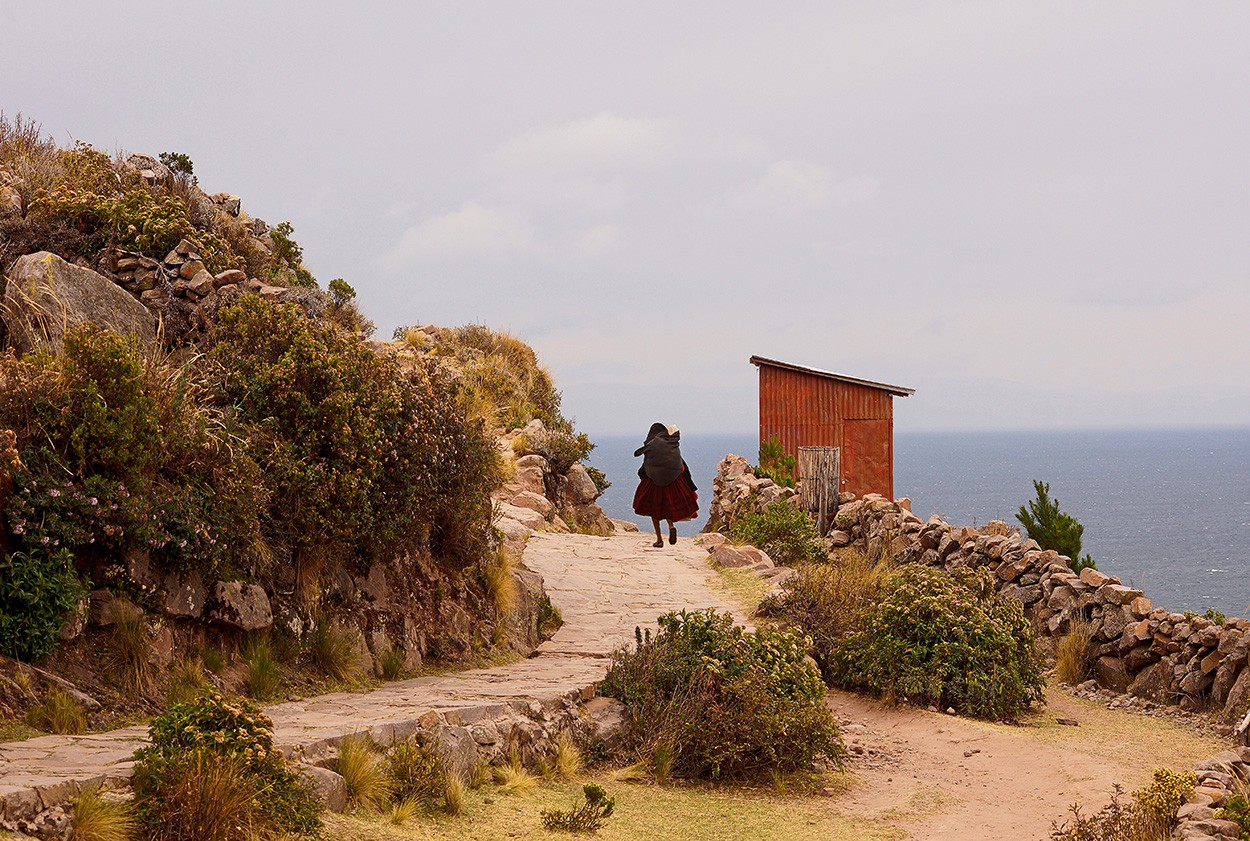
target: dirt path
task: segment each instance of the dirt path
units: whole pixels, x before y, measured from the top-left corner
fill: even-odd
[[[908,832],[908,837],[927,841],[989,839],[1016,841],[1048,838],[1052,820],[1065,818],[1071,804],[1078,801],[1086,812],[1097,810],[1109,800],[1114,782],[1130,791],[1148,782],[1155,767],[1167,766],[1182,771],[1227,746],[1172,719],[1107,708],[1057,690],[1047,690],[1048,705],[1017,726],[990,724],[913,708],[885,706],[870,699],[834,690],[829,701],[842,719],[846,741],[854,753],[849,766],[857,778],[850,791],[834,800],[842,813],[888,820]],[[1078,720],[1079,727],[1058,725],[1056,717]]]

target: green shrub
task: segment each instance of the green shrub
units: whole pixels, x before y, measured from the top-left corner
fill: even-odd
[[[1078,803],[1071,807],[1072,820],[1063,824],[1052,823],[1051,841],[1167,841],[1176,825],[1176,811],[1193,792],[1196,780],[1193,771],[1180,773],[1164,768],[1154,770],[1152,783],[1132,793],[1131,800],[1126,802],[1121,799],[1123,791],[1119,784],[1115,784],[1111,803],[1092,815],[1083,815]]]
[[[315,795],[301,783],[272,744],[272,722],[257,706],[246,700],[228,700],[217,693],[173,706],[150,725],[150,744],[136,751],[133,782],[137,820],[153,838],[174,841],[198,841],[211,838],[230,839],[247,837],[243,830],[314,834],[320,829],[319,804]]]
[[[1059,509],[1058,500],[1049,497],[1049,484],[1033,480],[1037,498],[1018,508],[1017,519],[1025,528],[1029,537],[1037,542],[1041,548],[1055,551],[1071,560],[1074,572],[1078,572],[1085,567],[1096,568],[1096,563],[1089,554],[1081,557],[1083,526],[1077,519]]]
[[[1237,824],[1240,831],[1240,839],[1250,838],[1250,802],[1243,794],[1235,794],[1229,798],[1221,809],[1217,810],[1215,817],[1219,819],[1232,821]]]
[[[778,439],[775,436],[760,444],[758,459],[759,463],[754,472],[755,477],[768,479],[781,487],[794,488],[795,484],[794,469],[796,462],[796,458],[785,451]]]
[[[0,557],[0,652],[16,659],[28,661],[36,660],[51,652],[59,642],[59,632],[66,618],[84,591],[74,570],[72,554],[62,548],[54,551],[17,552]]]
[[[567,810],[548,809],[542,811],[541,815],[544,827],[552,831],[563,831],[575,833],[593,833],[603,826],[604,821],[614,813],[615,799],[608,796],[605,790],[596,783],[588,783],[583,786],[584,802]]]
[[[437,557],[457,560],[463,566],[479,557],[487,542],[491,492],[501,474],[495,445],[478,424],[467,422],[456,406],[453,385],[435,369],[401,370],[395,361],[381,358],[359,339],[308,319],[297,307],[248,297],[218,314],[221,322],[210,356],[218,397],[247,430],[246,447],[264,471],[276,504],[270,510],[271,542],[295,553],[324,551],[327,546],[351,549],[362,565],[417,547],[424,538]]]
[[[629,743],[642,755],[662,745],[672,751],[672,774],[695,778],[741,777],[770,772],[812,769],[822,760],[840,762],[844,750],[832,715],[824,703],[824,690],[817,668],[805,657],[809,641],[795,633],[768,628],[750,634],[733,625],[731,615],[705,611],[670,613],[658,619],[660,630],[655,636],[636,630],[636,649],[617,651],[599,691],[626,703],[629,721]]]
[[[870,612],[863,626],[840,641],[827,657],[829,675],[835,684],[848,688],[865,689],[889,697],[954,709],[963,714],[997,720],[1014,720],[1034,702],[1043,702],[1042,660],[1036,648],[1034,635],[1018,600],[995,593],[993,578],[987,570],[966,570],[953,575],[935,567],[908,566],[891,580],[885,599]]]
[[[386,752],[385,761],[388,774],[393,786],[392,797],[398,803],[410,800],[425,802],[433,801],[444,794],[448,772],[446,764],[434,750],[411,739],[394,743]]]
[[[31,213],[63,226],[78,230],[85,238],[86,257],[107,246],[115,246],[161,258],[182,239],[196,234],[189,217],[186,204],[179,198],[148,187],[135,177],[123,178],[115,171],[109,156],[80,141],[73,149],[60,151],[61,178],[53,185],[37,194],[31,205]]]
[[[222,413],[208,406],[203,389],[185,371],[143,356],[137,338],[111,333],[89,325],[67,332],[62,355],[0,356],[0,426],[14,430],[23,467],[14,474],[15,493],[3,512],[11,534],[28,550],[70,549],[88,565],[112,563],[128,550],[148,551],[159,565],[214,571],[234,564],[257,532],[264,493],[258,469],[226,429]]]
[[[821,561],[827,557],[827,550],[822,542],[817,527],[806,513],[795,508],[784,500],[776,500],[761,512],[748,512],[735,519],[730,529],[730,537],[736,543],[753,545],[767,553],[772,560],[778,564],[794,565],[806,561]]]
[[[853,548],[843,548],[831,557],[827,563],[803,563],[783,582],[781,595],[762,604],[760,610],[783,617],[801,629],[812,638],[815,657],[823,668],[828,668],[827,657],[845,636],[863,626],[868,614],[882,599],[898,567],[888,558],[870,559],[863,552]]]

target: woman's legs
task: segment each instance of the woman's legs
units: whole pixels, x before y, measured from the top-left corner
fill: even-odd
[[[657,548],[663,546],[663,539],[661,531],[660,519],[655,517],[651,517],[656,536],[656,542],[652,545]]]
[[[668,520],[669,526],[669,543],[674,545],[677,541],[677,532],[674,520]]]

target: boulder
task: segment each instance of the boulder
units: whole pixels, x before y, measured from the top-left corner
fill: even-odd
[[[585,505],[595,501],[599,497],[600,492],[585,467],[579,463],[575,463],[568,470],[566,492],[571,502],[575,505]]]
[[[1244,713],[1250,700],[1250,667],[1242,670],[1228,691],[1224,704],[1224,715],[1227,720],[1234,721]]]
[[[546,523],[544,516],[536,511],[501,502],[497,503],[496,507],[501,518],[513,520],[532,530],[542,529]]]
[[[130,154],[124,164],[124,168],[137,172],[146,181],[150,184],[154,184],[160,181],[173,178],[173,173],[168,167],[157,159],[149,155],[141,153]]]
[[[1102,656],[1095,662],[1095,671],[1099,685],[1118,693],[1122,693],[1129,687],[1130,678],[1120,658],[1112,656]]]
[[[851,535],[846,531],[834,529],[829,534],[830,545],[836,548],[845,547],[851,543]],[[924,547],[927,548],[936,548],[934,547]]]
[[[770,568],[774,566],[772,560],[761,550],[752,546],[737,546],[730,544],[723,544],[715,547],[711,553],[713,562],[720,567],[729,568]]]
[[[441,725],[435,728],[429,739],[430,748],[441,757],[448,769],[465,781],[470,779],[479,760],[476,741],[466,727]]]
[[[218,622],[247,631],[263,629],[271,626],[273,621],[272,611],[268,596],[260,586],[239,581],[219,581],[214,585],[213,596],[213,606],[208,617]]]
[[[516,507],[529,509],[539,514],[547,521],[556,513],[556,508],[545,496],[530,490],[523,490],[511,498],[510,504]]]
[[[593,698],[582,706],[581,711],[582,715],[589,720],[592,738],[603,745],[609,755],[621,744],[627,728],[626,707],[620,700],[601,696]]]
[[[345,778],[333,771],[313,765],[297,762],[294,767],[300,778],[318,798],[327,810],[338,813],[344,811],[347,805],[348,796]]]
[[[622,532],[639,532],[640,530],[636,524],[628,521],[617,519],[611,519],[611,522],[615,530]]]
[[[544,469],[531,464],[522,466],[519,462],[508,484],[516,487],[521,491],[527,491],[541,496],[546,494],[544,479]],[[535,456],[525,456],[522,460],[533,458],[542,458]]]
[[[718,532],[704,532],[697,535],[693,540],[696,545],[706,549],[710,552],[714,551],[717,547],[729,543],[729,539],[725,535]]]
[[[67,329],[90,322],[112,331],[136,335],[145,348],[154,347],[156,340],[156,318],[143,304],[107,278],[89,269],[71,264],[47,251],[20,257],[14,265],[5,288],[0,314],[7,331],[9,343],[19,352],[28,352],[38,348],[49,348],[59,354]]]
[[[1171,688],[1174,667],[1169,658],[1165,658],[1140,671],[1127,688],[1127,692],[1130,696],[1143,698],[1162,703],[1169,703],[1173,701],[1175,693]]]

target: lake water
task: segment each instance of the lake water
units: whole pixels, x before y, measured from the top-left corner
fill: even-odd
[[[1214,608],[1230,615],[1250,615],[1250,429],[1206,429],[1202,430],[896,433],[895,492],[912,499],[915,513],[925,519],[934,512],[955,525],[981,525],[996,517],[1016,526],[1015,511],[1034,496],[1032,479],[1049,482],[1051,495],[1085,526],[1082,550],[1092,554],[1100,569],[1144,590],[1159,605],[1178,611]],[[631,456],[642,437],[601,436],[590,459],[614,483],[599,501],[609,516],[632,520],[649,529],[631,510],[640,459]],[[753,435],[705,436],[683,430],[683,454],[700,489],[701,519],[679,525],[679,533],[692,536],[703,526],[717,462],[729,451],[755,461],[758,440]]]

